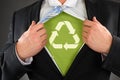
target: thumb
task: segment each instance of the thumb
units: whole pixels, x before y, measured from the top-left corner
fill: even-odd
[[[29,28],[30,29],[37,23],[34,21],[33,20]]]
[[[94,15],[93,20],[95,22],[100,23],[96,18]]]

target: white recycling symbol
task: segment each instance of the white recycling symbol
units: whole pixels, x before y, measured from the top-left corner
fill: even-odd
[[[58,23],[55,29],[55,31],[53,31],[49,39],[49,43],[54,47],[52,48],[59,49],[65,48],[66,50],[70,49],[74,49],[78,47],[78,43],[80,42],[80,39],[76,33],[75,35],[75,30],[72,25],[69,21],[62,21]],[[60,31],[60,29],[64,26],[62,25],[66,25],[67,29],[68,27],[69,33],[70,34],[74,35],[73,36],[73,38],[75,42],[72,44],[68,44],[67,42],[64,44],[55,44],[54,41],[57,36],[59,36],[58,31]]]

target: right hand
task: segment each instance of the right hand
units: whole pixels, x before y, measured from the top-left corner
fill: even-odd
[[[28,58],[35,56],[39,52],[42,50],[46,43],[47,38],[46,29],[45,29],[43,24],[41,23],[36,24],[35,20],[34,22],[33,20],[32,23],[27,31],[23,33],[21,37],[19,39],[16,45],[16,49],[19,57],[23,60],[26,60],[24,59]]]

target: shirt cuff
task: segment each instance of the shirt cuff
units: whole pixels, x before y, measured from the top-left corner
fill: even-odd
[[[18,55],[16,48],[15,49],[16,55],[21,64],[27,66],[25,65],[30,65],[32,63],[33,59],[33,57],[31,57],[24,60],[26,61],[21,60],[19,56]]]
[[[107,54],[101,54],[102,60],[103,62],[107,56]]]

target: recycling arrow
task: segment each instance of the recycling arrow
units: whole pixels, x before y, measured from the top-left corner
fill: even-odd
[[[78,44],[70,44],[66,43],[65,42],[64,47],[67,51],[69,49],[73,49],[77,48]]]
[[[59,22],[56,27],[56,30],[59,31],[60,31],[60,30],[65,23],[63,22]]]
[[[73,49],[77,48],[78,44],[80,41],[80,39],[78,35],[76,33],[75,35],[75,30],[72,25],[69,21],[62,21],[58,23],[55,29],[57,31],[53,31],[49,39],[49,43],[54,47],[52,48],[58,49],[62,49],[63,48],[67,50],[69,49]],[[70,44],[69,45],[67,41],[65,44],[62,44],[58,43],[60,44],[55,44],[54,41],[55,40],[58,35],[59,37],[58,31],[60,31],[63,26],[63,25],[67,25],[65,26],[67,27],[69,31],[70,32],[68,33],[73,35],[72,39],[73,38],[75,42]]]
[[[61,49],[62,48],[62,44],[56,44],[54,43],[52,44],[54,48]]]
[[[57,31],[53,31],[51,36],[49,40],[50,44],[52,44],[55,39],[58,35]]]
[[[75,41],[75,43],[79,43],[80,41],[80,39],[76,33],[74,36],[73,34],[73,37]]]
[[[74,34],[75,33],[75,29],[73,28],[71,23],[68,21],[64,21],[64,22],[69,30],[70,32],[70,34]]]

